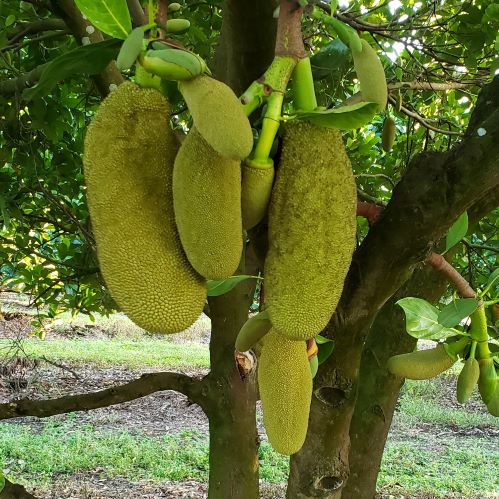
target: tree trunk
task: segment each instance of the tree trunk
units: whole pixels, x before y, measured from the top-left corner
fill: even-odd
[[[361,360],[357,400],[350,428],[351,446],[349,456],[350,476],[341,496],[342,499],[369,499],[375,496],[376,484],[385,445],[402,382],[399,378],[389,374],[385,368],[388,358],[394,355],[411,351],[417,340],[406,333],[404,315],[401,308],[394,303],[403,296],[416,296],[434,303],[445,290],[447,283],[443,277],[430,267],[425,267],[416,271],[406,285],[379,312],[369,333]],[[493,209],[499,203],[499,187],[487,194],[468,211],[470,226],[477,222]],[[452,254],[447,253],[447,259],[452,258]]]
[[[239,369],[236,363],[234,347],[235,339],[241,327],[247,319],[255,288],[255,281],[251,279],[243,282],[227,294],[209,299],[210,314],[212,325],[210,348],[211,371],[205,380],[207,389],[207,399],[205,411],[209,419],[210,437],[210,450],[209,499],[259,499],[258,465],[258,448],[259,444],[256,426],[256,379],[252,371],[247,373]],[[249,265],[246,271],[254,271],[253,265]]]

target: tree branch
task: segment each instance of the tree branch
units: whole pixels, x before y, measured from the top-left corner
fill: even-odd
[[[142,26],[142,25],[146,24],[147,20],[143,9],[141,5],[139,0],[127,0],[128,9],[130,13],[134,27]]]
[[[357,216],[361,216],[367,219],[369,226],[373,224],[377,221],[383,210],[383,207],[373,203],[368,202],[358,201],[357,204]]]
[[[5,486],[0,493],[0,497],[3,499],[36,499],[36,497],[28,492],[22,485],[13,483],[6,479],[5,480]]]
[[[277,29],[277,35],[275,51],[275,55],[290,56],[300,59],[309,56],[304,46],[301,28],[301,21],[303,10],[297,1],[287,0],[281,0],[279,14]]]
[[[66,23],[61,19],[44,19],[28,23],[24,23],[17,26],[9,35],[8,40],[9,44],[13,43],[28,35],[46,31],[50,31],[63,30],[67,29]]]
[[[144,374],[139,378],[128,383],[92,393],[66,396],[54,399],[42,400],[35,400],[25,399],[13,402],[0,404],[0,420],[24,416],[46,417],[54,415],[77,411],[85,411],[123,403],[143,397],[159,391],[168,390],[174,390],[184,394],[191,400],[204,408],[205,397],[202,390],[205,382],[201,379],[192,377],[185,374],[170,372]]]
[[[426,259],[426,263],[432,266],[436,270],[442,274],[451,282],[462,298],[476,298],[476,293],[465,278],[440,254],[434,252]]]

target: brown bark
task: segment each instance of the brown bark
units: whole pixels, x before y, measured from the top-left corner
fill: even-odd
[[[288,493],[289,498],[339,498],[349,476],[348,452],[350,443],[349,430],[355,403],[360,362],[365,338],[378,311],[411,275],[416,264],[424,260],[432,248],[433,242],[440,240],[458,216],[482,196],[484,191],[496,187],[499,182],[499,106],[499,78],[495,78],[487,90],[480,94],[474,114],[481,118],[472,120],[465,139],[447,153],[422,154],[413,159],[402,179],[395,189],[391,200],[376,224],[372,226],[367,236],[355,253],[339,307],[324,334],[335,339],[335,352],[321,367],[315,380],[307,440],[301,451],[292,457]],[[478,126],[487,133],[477,133]],[[486,113],[484,100],[489,103]]]
[[[342,499],[369,499],[375,496],[377,478],[380,467],[386,440],[389,430],[402,381],[389,373],[386,369],[386,363],[389,357],[411,351],[415,346],[417,340],[406,333],[404,315],[401,308],[394,303],[403,296],[415,296],[433,302],[437,300],[449,283],[445,275],[437,272],[434,268],[426,265],[417,269],[411,278],[381,310],[377,315],[369,334],[362,356],[359,377],[359,385],[354,413],[350,427],[351,446],[349,456],[350,476],[341,496]],[[474,224],[496,206],[499,201],[499,187],[492,192],[488,193],[468,211],[470,224]]]
[[[13,483],[6,479],[5,482],[5,486],[0,493],[0,499],[36,499],[36,497],[31,494],[21,485]]]
[[[229,85],[237,95],[241,94],[251,82],[261,76],[273,60],[277,23],[273,16],[273,12],[277,5],[277,0],[257,0],[249,2],[245,0],[226,0],[223,6],[223,20],[219,45],[215,61],[215,76]]]

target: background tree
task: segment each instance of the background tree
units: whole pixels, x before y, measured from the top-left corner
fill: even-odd
[[[322,364],[316,378],[308,438],[303,449],[292,458],[288,497],[372,497],[378,469],[401,382],[385,370],[388,357],[413,349],[416,340],[405,333],[401,311],[394,301],[405,296],[417,296],[436,302],[446,291],[445,274],[424,263],[460,215],[467,210],[473,229],[454,251],[453,262],[475,288],[484,286],[497,261],[497,211],[499,172],[498,166],[499,80],[493,76],[498,64],[496,52],[499,9],[492,1],[403,3],[341,2],[334,16],[352,27],[379,49],[388,79],[390,110],[398,132],[393,150],[385,154],[381,150],[382,115],[366,127],[346,133],[344,138],[356,177],[359,200],[358,244],[339,307],[324,335],[334,340],[334,353]],[[123,79],[113,63],[122,42],[100,32],[83,17],[72,0],[22,2],[7,0],[0,5],[0,76],[0,186],[2,282],[7,288],[27,292],[40,311],[38,326],[43,333],[43,321],[65,310],[84,313],[109,312],[116,307],[100,279],[85,199],[81,160],[84,131],[100,100]],[[201,380],[174,373],[154,373],[122,386],[92,394],[38,402],[26,401],[0,407],[1,419],[23,415],[43,416],[119,403],[165,389],[177,389],[203,408],[210,420],[210,497],[258,498],[258,445],[255,421],[257,392],[254,377],[242,375],[234,360],[234,338],[247,317],[256,283],[249,279],[225,294],[208,299],[212,328],[210,349],[211,373]],[[239,94],[266,70],[274,55],[275,43],[291,23],[281,15],[279,26],[273,14],[277,3],[266,0],[196,2],[188,0],[180,13],[192,23],[181,42],[208,60],[217,77],[226,82]],[[346,99],[356,101],[358,88],[348,50],[329,30],[324,18],[313,16],[309,5],[302,19],[303,40],[312,60],[318,103],[329,108]],[[250,243],[237,273],[256,274],[262,265]],[[146,18],[139,1],[127,1],[134,26],[143,24]],[[177,95],[172,120],[180,128],[190,117]],[[304,2],[281,1],[281,8],[300,13]],[[319,12],[330,13],[328,2],[314,2]],[[167,2],[159,1],[160,16],[166,12]],[[256,232],[265,233],[265,223]]]

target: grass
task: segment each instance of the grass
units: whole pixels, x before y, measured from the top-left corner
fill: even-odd
[[[38,433],[24,425],[0,424],[0,461],[12,479],[33,484],[48,484],[53,478],[83,472],[97,472],[109,477],[122,476],[134,480],[144,479],[153,481],[194,479],[204,481],[208,479],[208,437],[196,430],[186,430],[179,433],[155,437],[144,435],[132,435],[126,432],[96,431],[88,425],[75,428],[70,420],[64,422],[49,420],[48,424]],[[451,491],[467,495],[492,493],[498,486],[497,469],[499,465],[497,445],[491,440],[466,437],[462,438],[446,438],[434,443],[433,448],[429,451],[427,441],[388,443],[377,485],[385,488],[397,485],[406,492],[429,491],[433,494],[444,496]],[[271,482],[281,482],[286,480],[288,469],[288,459],[276,453],[265,441],[260,450],[261,478]]]
[[[133,340],[122,338],[92,340],[76,339],[62,339],[43,341],[36,339],[28,339],[24,341],[24,350],[29,356],[40,357],[44,356],[50,360],[70,361],[76,364],[84,364],[91,363],[99,366],[126,365],[132,368],[139,368],[145,366],[178,366],[209,367],[209,351],[207,346],[192,343],[180,344],[173,344],[164,339],[142,337],[141,339]],[[11,343],[7,340],[0,340],[0,358],[8,356]]]
[[[79,472],[99,470],[108,477],[123,476],[133,480],[146,479],[158,481],[195,479],[203,481],[208,480],[208,436],[194,430],[186,430],[179,433],[155,437],[143,435],[132,435],[128,432],[94,431],[91,426],[75,428],[70,423],[56,424],[49,424],[40,432],[36,433],[27,426],[8,424],[0,424],[0,462],[13,478],[34,484],[46,484],[55,476],[68,475]],[[264,443],[260,451],[261,478],[271,481],[284,481],[288,470],[288,460],[274,451],[268,443]]]

